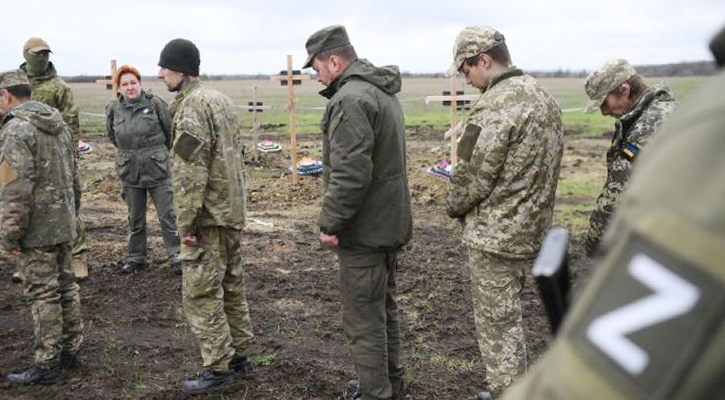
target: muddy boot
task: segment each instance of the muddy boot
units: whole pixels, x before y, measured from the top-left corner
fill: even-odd
[[[59,364],[62,369],[73,369],[78,368],[82,366],[80,359],[76,355],[69,352],[62,351],[60,357],[60,364]]]
[[[33,366],[22,372],[7,375],[7,379],[13,382],[22,383],[32,383],[51,382],[58,378],[61,372],[60,368],[44,368],[40,366]]]
[[[87,258],[87,252],[83,252],[78,254],[74,254],[71,261],[76,277],[77,281],[82,281],[88,278],[89,273],[88,269]]]
[[[249,379],[254,376],[253,371],[253,366],[251,362],[247,356],[237,356],[235,355],[230,362],[229,365],[230,370],[237,374],[239,378],[245,379]]]
[[[478,393],[476,397],[476,400],[493,400],[493,398],[490,392],[486,391],[481,391],[483,392]]]
[[[200,378],[195,380],[187,380],[183,382],[184,390],[188,393],[201,393],[213,390],[232,383],[235,381],[235,376],[232,371],[225,373],[217,374],[207,369],[204,369],[201,374]]]
[[[361,398],[360,386],[360,382],[357,380],[350,380],[348,384],[344,398],[346,400],[357,400]]]
[[[146,265],[145,263],[139,263],[131,261],[128,261],[121,269],[122,274],[123,273],[132,273],[143,269],[147,266]]]

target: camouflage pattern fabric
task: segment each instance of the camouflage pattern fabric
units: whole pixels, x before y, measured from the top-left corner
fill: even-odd
[[[596,70],[592,72],[587,76],[585,84],[585,91],[590,100],[585,109],[585,112],[590,113],[599,110],[607,95],[616,89],[630,78],[636,74],[635,70],[626,60],[620,59],[617,59],[608,61]]]
[[[244,290],[243,260],[240,246],[241,234],[246,210],[240,132],[235,109],[230,99],[217,91],[205,87],[198,79],[194,78],[180,91],[170,107],[174,137],[172,166],[174,190],[174,207],[177,212],[177,225],[180,237],[195,235],[200,242],[194,246],[182,245],[178,258],[183,265],[183,300],[186,317],[200,345],[204,367],[216,372],[228,372],[228,362],[236,352],[243,355],[253,334]]]
[[[177,216],[177,226],[181,237],[193,234],[197,228],[215,226],[237,229],[243,229],[246,207],[246,199],[244,186],[241,136],[235,108],[231,100],[219,92],[206,87],[197,79],[193,79],[179,93],[170,107],[173,120],[174,143],[172,149],[172,162],[174,193],[174,206]]]
[[[457,37],[454,43],[453,54],[453,62],[446,72],[446,76],[453,76],[458,73],[465,59],[476,56],[488,51],[493,48],[505,43],[505,36],[493,28],[485,25],[479,25],[464,28]]]
[[[36,100],[55,108],[61,112],[63,119],[69,127],[72,139],[75,143],[80,137],[80,131],[78,110],[74,103],[71,90],[67,83],[58,77],[54,65],[50,61],[48,69],[43,75],[29,76],[32,92],[32,99]],[[19,67],[27,73],[26,62]]]
[[[486,379],[489,391],[496,395],[511,385],[513,381],[524,373],[527,365],[520,294],[523,289],[526,270],[532,265],[532,260],[511,260],[469,248],[469,262],[472,286],[472,296],[478,344],[486,367]]]
[[[589,227],[586,238],[585,247],[588,254],[593,255],[610,219],[614,212],[617,201],[627,185],[632,169],[635,158],[627,154],[625,146],[633,146],[637,149],[642,150],[652,136],[659,128],[668,116],[675,110],[677,103],[668,87],[661,85],[656,85],[641,96],[629,112],[616,121],[614,137],[606,156],[607,160],[607,177],[602,192],[597,199],[595,209],[590,216]]]
[[[58,111],[37,101],[29,101],[9,111],[5,118],[3,127],[0,131],[0,194],[2,198],[3,212],[0,229],[5,246],[11,248],[24,248],[48,246],[73,241],[75,228],[75,198],[81,194],[76,192],[79,186],[75,160],[75,149],[71,142],[70,134]]]
[[[47,368],[54,367],[58,364],[61,351],[71,354],[76,354],[83,340],[79,287],[71,263],[70,242],[46,247],[24,249],[17,265],[23,278],[23,286],[25,298],[31,309],[33,319],[35,340],[34,344],[35,363]]]
[[[560,108],[552,96],[538,84],[535,79],[514,70],[502,74],[504,79],[494,79],[473,107],[466,124],[466,131],[472,126],[480,131],[469,161],[463,160],[455,167],[447,193],[447,213],[454,218],[466,217],[462,241],[467,247],[512,258],[531,258],[537,253],[546,231],[551,224],[563,146],[563,131]]]
[[[181,258],[183,269],[183,307],[188,322],[199,343],[204,367],[216,372],[228,372],[228,364],[234,354],[245,355],[253,334],[245,292],[245,279],[243,269],[244,260],[241,250],[241,231],[219,227],[206,227],[197,232],[201,242],[193,248],[183,246]]]

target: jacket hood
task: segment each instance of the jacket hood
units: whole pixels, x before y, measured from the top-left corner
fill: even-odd
[[[6,118],[17,118],[27,121],[39,130],[49,135],[56,136],[64,131],[64,122],[60,113],[55,109],[37,101],[31,100],[11,110]]]
[[[657,84],[645,91],[632,107],[633,108],[620,118],[621,121],[625,121],[638,118],[646,108],[650,106],[651,103],[656,102],[666,102],[675,100],[672,92],[670,88],[664,84]]]
[[[48,68],[44,74],[36,76],[28,76],[28,79],[32,82],[30,83],[36,82],[40,82],[48,80],[57,77],[57,72],[52,62],[48,62]],[[23,62],[19,68],[27,74],[27,62]]]
[[[393,95],[401,91],[402,85],[402,81],[398,66],[393,65],[380,67],[376,67],[366,59],[360,59],[355,61],[326,89],[320,92],[322,95],[329,98],[343,86],[347,82],[354,79],[358,79],[366,81],[376,86],[388,94]]]

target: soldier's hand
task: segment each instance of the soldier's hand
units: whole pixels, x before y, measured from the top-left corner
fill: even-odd
[[[338,246],[339,244],[339,240],[337,236],[335,235],[329,235],[321,232],[319,238],[321,244],[325,246],[330,248],[334,248]]]
[[[181,239],[181,243],[185,245],[192,246],[196,245],[198,242],[197,237],[194,235],[190,235],[186,236],[183,236]]]

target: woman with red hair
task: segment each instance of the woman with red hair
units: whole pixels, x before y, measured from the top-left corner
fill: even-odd
[[[169,152],[172,142],[171,119],[167,105],[161,98],[143,90],[141,84],[141,75],[137,69],[128,65],[122,65],[114,76],[119,92],[118,99],[110,103],[107,108],[107,134],[109,139],[117,149],[116,171],[123,185],[122,196],[128,207],[128,260],[120,270],[125,273],[135,272],[146,267],[147,246],[146,219],[147,199],[149,195],[153,200],[160,224],[162,235],[172,270],[176,274],[181,274],[181,265],[177,258],[180,246],[173,205],[173,189],[169,161]]]

